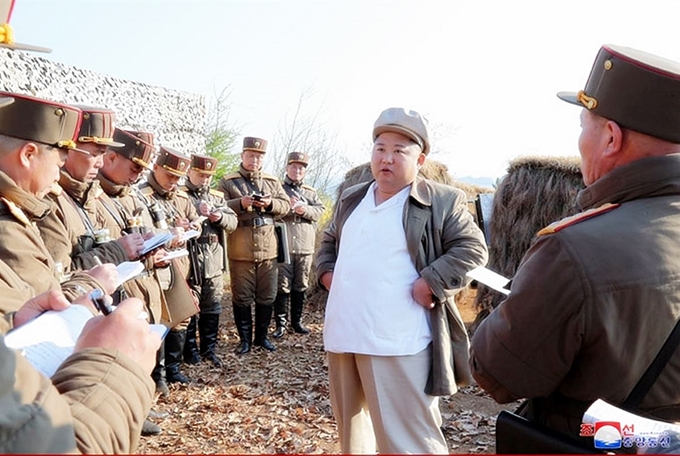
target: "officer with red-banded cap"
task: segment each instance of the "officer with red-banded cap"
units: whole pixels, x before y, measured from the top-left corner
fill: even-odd
[[[77,148],[76,141],[82,118],[82,112],[79,108],[25,95],[4,92],[0,92],[0,96],[12,97],[15,101],[0,110],[0,214],[0,256],[38,294],[59,287],[63,278],[34,223],[49,215],[52,205],[42,199],[59,178],[59,172],[69,152]],[[79,289],[72,280],[60,286],[71,300],[92,288],[101,288],[108,293],[114,292],[116,279],[115,268],[111,267],[95,267],[86,274],[82,273],[73,276],[85,281]]]
[[[290,211],[289,199],[277,178],[262,172],[263,161],[266,153],[267,141],[261,138],[244,137],[241,163],[237,171],[222,178],[218,188],[223,191],[230,207],[238,216],[239,221],[237,229],[228,236],[228,254],[234,316],[240,340],[236,353],[241,355],[249,352],[253,344],[273,352],[275,347],[268,338],[268,328],[271,320],[272,306],[276,296],[277,280],[277,238],[275,233],[274,218],[284,215]],[[252,304],[255,308],[254,339],[253,334]]]
[[[584,410],[597,399],[669,421],[680,420],[680,390],[677,386],[680,352],[673,346],[672,355],[660,368],[660,375],[647,383],[645,393],[630,395],[645,373],[680,318],[680,256],[677,251],[680,232],[680,63],[627,47],[607,45],[600,48],[584,88],[578,92],[559,92],[558,97],[581,108],[579,148],[585,189],[576,198],[582,212],[542,229],[513,277],[510,295],[481,324],[472,338],[471,367],[475,379],[496,401],[504,403],[526,398],[529,402],[522,412],[528,418],[577,439]]]
[[[210,362],[216,367],[221,367],[222,363],[215,353],[218,340],[219,318],[222,309],[221,304],[223,293],[223,275],[227,267],[226,248],[226,237],[237,227],[238,219],[233,210],[229,208],[222,192],[211,188],[211,183],[217,169],[217,158],[192,153],[190,166],[185,184],[182,188],[189,196],[199,214],[203,217],[201,235],[189,242],[190,249],[196,257],[195,266],[190,282],[199,299],[200,313],[192,318],[187,329],[187,338],[184,349],[184,361],[193,365],[202,359]],[[196,328],[200,333],[200,352],[196,339]]]
[[[180,240],[184,232],[195,229],[200,230],[199,216],[187,193],[179,188],[179,181],[185,177],[191,162],[190,158],[181,152],[168,146],[161,146],[159,154],[153,166],[152,172],[148,174],[147,180],[139,185],[140,193],[151,210],[157,228],[171,228],[178,236],[173,247],[182,249],[186,247],[186,242]],[[186,329],[190,319],[190,317],[174,325],[168,333],[164,341],[165,349],[165,364],[166,378],[168,382],[188,383],[192,381],[180,371],[180,367],[186,336]],[[161,277],[161,282],[168,306],[175,307],[173,288],[179,286],[179,282],[188,280],[192,271],[189,255],[174,259],[172,267],[157,271],[157,275]],[[182,287],[188,287],[188,283],[182,283]],[[162,219],[157,218],[162,213]]]

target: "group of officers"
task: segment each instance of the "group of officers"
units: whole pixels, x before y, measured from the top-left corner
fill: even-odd
[[[96,287],[106,292],[115,305],[131,296],[143,300],[150,323],[162,323],[169,327],[151,375],[158,394],[169,395],[168,383],[192,381],[180,371],[182,361],[193,365],[203,360],[221,368],[222,362],[216,354],[225,272],[229,270],[234,319],[240,340],[236,353],[243,356],[255,345],[269,351],[277,350],[268,335],[273,312],[277,326],[272,337],[282,338],[288,328],[288,304],[290,300],[290,328],[297,333],[308,333],[301,320],[315,243],[316,223],[326,209],[314,189],[303,183],[310,157],[302,151],[288,154],[284,182],[261,171],[268,141],[246,136],[238,170],[221,178],[216,189],[211,186],[218,164],[215,158],[196,154],[189,156],[171,147],[155,145],[152,132],[117,129],[115,112],[106,108],[63,104],[15,93],[0,92],[0,97],[14,101],[0,109],[0,257],[16,275],[10,280],[3,276],[3,283],[22,292],[14,299],[0,303],[0,315],[11,315],[33,296],[58,288],[70,302],[82,301]],[[115,265],[139,260],[145,265],[142,273],[119,285]],[[28,141],[48,146],[31,157],[9,154]],[[164,232],[173,234],[170,241],[149,250],[155,236]],[[143,428],[144,434],[157,434],[162,430],[147,418]],[[35,160],[30,166],[17,166],[16,160]],[[280,250],[286,250],[287,262],[281,262]]]

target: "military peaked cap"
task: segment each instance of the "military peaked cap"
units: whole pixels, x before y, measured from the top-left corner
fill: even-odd
[[[82,117],[82,111],[76,107],[30,96],[6,92],[0,92],[0,96],[13,98],[14,102],[0,110],[0,134],[7,136],[49,145],[55,147],[76,150],[76,141]]]
[[[202,173],[211,175],[215,174],[217,166],[217,158],[209,157],[204,155],[192,154],[191,159],[191,169]]]
[[[249,150],[261,153],[266,153],[267,141],[263,139],[252,137],[245,137],[243,141],[243,151]]]
[[[114,111],[105,108],[101,108],[79,105],[74,105],[83,112],[81,125],[77,141],[83,143],[93,143],[113,147],[121,147],[125,144],[113,140],[116,116]]]
[[[308,165],[309,161],[309,157],[307,153],[301,152],[291,152],[288,156],[287,164],[296,163],[300,163],[306,166]]]
[[[173,175],[180,177],[184,177],[189,169],[190,159],[179,151],[161,145],[159,155],[155,163],[160,166]]]
[[[597,115],[614,121],[626,128],[675,143],[680,143],[680,64],[639,50],[613,45],[605,45],[599,50],[584,89],[578,92],[560,92],[556,95],[563,100],[587,109]]]
[[[149,132],[141,132],[128,130],[124,130],[116,128],[113,137],[114,141],[122,144],[121,148],[112,149],[117,153],[129,159],[135,163],[147,169],[151,169],[153,160],[156,151],[153,134]]]

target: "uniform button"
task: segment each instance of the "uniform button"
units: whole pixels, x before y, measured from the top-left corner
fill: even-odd
[[[259,246],[255,243],[255,244],[252,245],[255,247]]]
[[[296,239],[296,236],[293,236],[293,239]]]

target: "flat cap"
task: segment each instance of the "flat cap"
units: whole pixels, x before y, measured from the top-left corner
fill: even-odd
[[[153,160],[156,150],[154,143],[154,137],[152,133],[148,132],[133,131],[129,130],[124,130],[116,128],[114,132],[113,139],[116,143],[121,143],[122,147],[111,149],[120,155],[129,159],[135,163],[147,169],[151,169]]]
[[[184,177],[189,169],[190,162],[190,158],[178,151],[161,145],[159,155],[155,163],[160,166],[173,175],[180,177]]]
[[[215,174],[217,166],[217,159],[212,157],[196,154],[191,154],[191,169],[202,173],[211,175]]]
[[[680,65],[676,62],[634,49],[615,45],[605,45],[599,50],[584,89],[578,92],[559,92],[557,95],[560,99],[587,109],[597,115],[614,121],[626,128],[675,143],[680,143]]]
[[[267,141],[263,139],[252,137],[244,137],[243,144],[243,151],[249,150],[261,153],[266,153]]]
[[[60,148],[77,150],[76,141],[82,117],[82,111],[76,107],[26,95],[6,92],[0,92],[0,97],[11,97],[15,101],[0,110],[0,134],[11,137],[40,143]]]
[[[421,147],[423,153],[428,154],[430,149],[430,145],[427,127],[427,119],[416,111],[396,107],[394,108],[389,108],[383,111],[375,122],[373,132],[373,141],[382,133],[387,132],[395,132],[404,135],[412,140]]]

